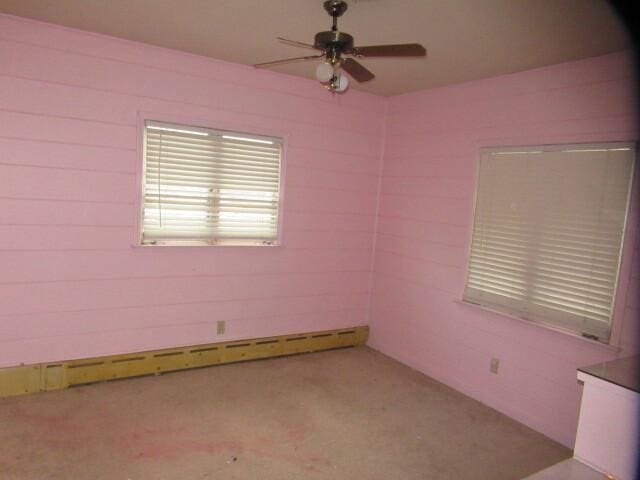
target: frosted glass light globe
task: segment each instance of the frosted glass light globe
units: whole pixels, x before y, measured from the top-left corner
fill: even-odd
[[[335,90],[339,92],[343,92],[344,91],[348,88],[349,82],[348,77],[344,75],[339,75],[336,88]]]
[[[324,63],[319,64],[316,70],[316,76],[317,80],[323,83],[329,82],[333,76],[333,68],[328,63]]]

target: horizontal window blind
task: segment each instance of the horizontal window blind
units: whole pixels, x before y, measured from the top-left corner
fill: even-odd
[[[483,149],[481,153],[474,224],[464,300],[526,319],[555,326],[604,341],[609,338],[614,295],[616,287],[635,151],[632,144],[590,144],[516,148]]]
[[[145,121],[144,182],[142,237],[142,244],[274,244],[278,237],[281,159],[282,139],[150,121]]]

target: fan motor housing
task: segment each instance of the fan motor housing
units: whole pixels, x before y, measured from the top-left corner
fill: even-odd
[[[314,47],[324,50],[333,48],[341,51],[345,50],[352,49],[354,44],[354,40],[352,36],[346,33],[337,31],[325,31],[315,34]]]

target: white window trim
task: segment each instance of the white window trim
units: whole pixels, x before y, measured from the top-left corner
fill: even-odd
[[[254,123],[233,121],[218,118],[196,117],[181,115],[169,110],[163,111],[138,111],[137,116],[136,177],[136,193],[134,204],[136,213],[135,217],[134,234],[129,248],[139,251],[156,251],[166,249],[173,251],[180,250],[191,251],[213,247],[227,249],[239,248],[243,249],[260,248],[268,247],[277,249],[285,245],[285,237],[283,229],[285,214],[284,204],[285,200],[285,193],[287,156],[290,134],[279,130],[256,126]],[[273,243],[264,245],[255,242],[243,243],[237,242],[231,243],[222,241],[217,243],[185,242],[171,242],[153,245],[142,243],[143,228],[144,190],[145,173],[144,169],[145,153],[145,123],[148,121],[173,125],[224,125],[225,129],[202,127],[206,130],[229,133],[251,132],[244,135],[259,138],[274,138],[279,140],[281,144],[280,161],[280,178],[277,235]]]
[[[487,312],[500,317],[514,320],[534,328],[539,328],[579,340],[585,343],[612,351],[621,352],[621,334],[625,305],[630,279],[630,272],[622,272],[625,265],[629,271],[633,253],[633,247],[636,243],[636,230],[628,227],[629,217],[633,198],[640,198],[640,183],[637,178],[638,174],[637,168],[639,143],[634,140],[628,141],[596,141],[586,140],[579,143],[567,143],[532,145],[524,145],[518,144],[495,146],[487,144],[477,144],[477,155],[475,164],[474,189],[469,227],[464,272],[464,281],[458,299],[453,302],[475,310]],[[603,340],[590,338],[572,330],[566,329],[560,326],[535,319],[521,317],[514,313],[471,302],[463,298],[469,273],[473,235],[476,214],[480,169],[480,160],[484,152],[512,152],[517,149],[536,151],[555,151],[560,147],[567,149],[584,147],[586,145],[600,145],[609,148],[632,148],[635,152],[630,174],[626,203],[625,218],[621,237],[620,254],[618,260],[618,273],[615,284],[612,302],[609,338]]]

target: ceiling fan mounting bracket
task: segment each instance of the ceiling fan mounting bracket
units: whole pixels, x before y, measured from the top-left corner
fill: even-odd
[[[326,0],[324,3],[324,8],[332,17],[336,18],[342,16],[348,7],[346,1],[342,0]]]

